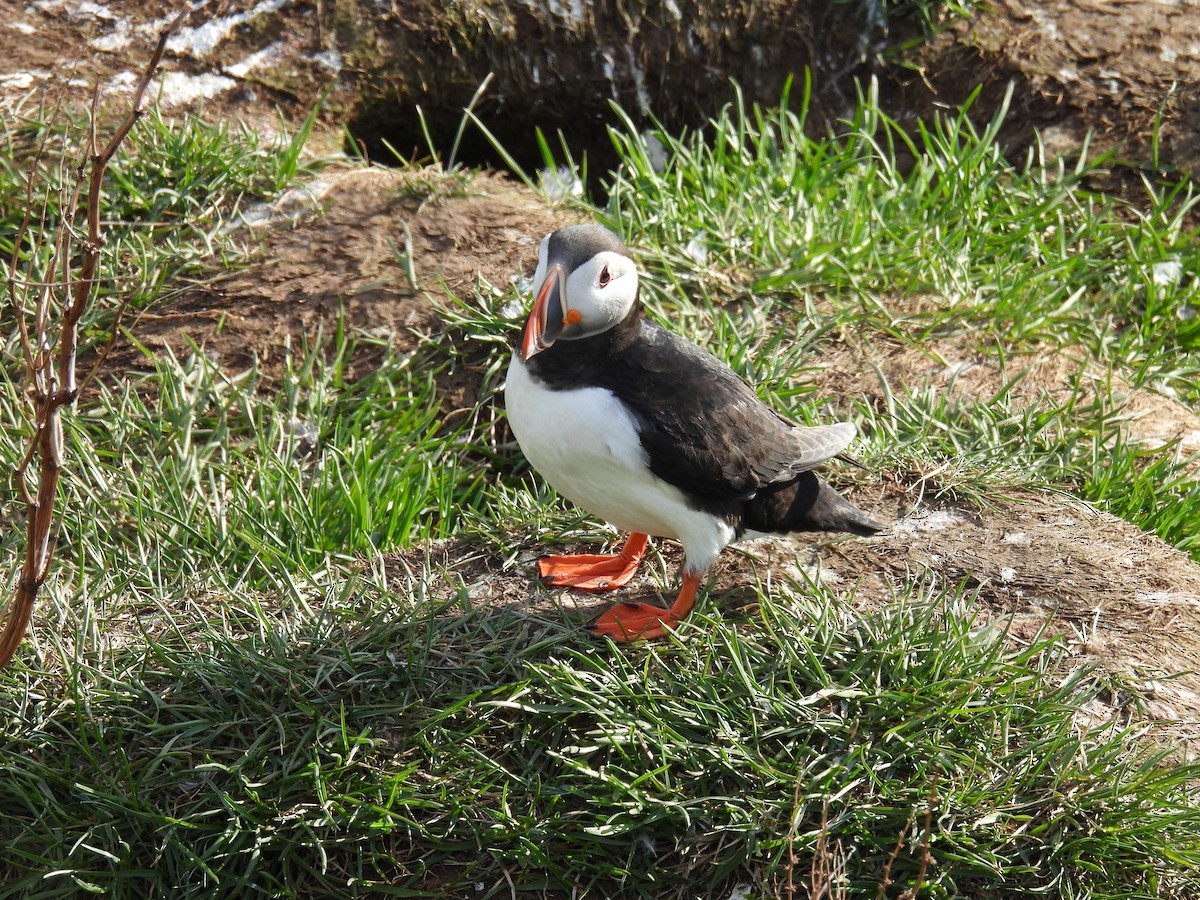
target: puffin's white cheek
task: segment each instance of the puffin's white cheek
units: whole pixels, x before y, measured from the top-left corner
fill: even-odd
[[[623,318],[629,307],[629,302],[620,291],[610,288],[601,295],[599,306],[601,317],[611,325]]]

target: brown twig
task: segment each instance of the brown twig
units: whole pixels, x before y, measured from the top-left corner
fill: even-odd
[[[830,853],[828,847],[828,799],[823,800],[820,828],[813,852],[813,860],[810,870],[809,900],[823,900],[831,891],[833,876]],[[789,881],[789,889],[793,888]]]
[[[795,847],[795,842],[798,825],[799,799],[801,780],[798,776],[795,784],[793,794],[792,821],[788,836],[788,858],[786,874],[787,878],[785,900],[794,900],[795,892],[794,871],[796,862]]]
[[[847,889],[846,885],[847,855],[840,839],[830,842],[829,801],[827,797],[822,804],[821,819],[812,850],[806,889],[807,900],[845,900]],[[788,858],[786,870],[786,882],[779,896],[785,900],[794,900],[797,888],[795,874],[797,860],[794,848],[799,810],[799,781],[794,792],[793,821],[789,834]]]
[[[908,832],[912,824],[912,819],[906,822],[899,835],[896,843],[884,866],[883,876],[878,889],[877,900],[885,900],[887,888],[892,884],[891,875],[891,871],[895,861],[898,856]]]
[[[24,307],[18,303],[16,274],[29,226],[37,167],[44,157],[44,143],[29,172],[27,212],[14,249],[9,289],[20,325],[26,372],[27,396],[33,407],[34,435],[29,449],[15,473],[28,508],[26,552],[0,637],[0,670],[10,662],[28,629],[39,589],[47,577],[54,555],[55,543],[52,538],[55,503],[64,454],[62,410],[77,399],[76,366],[79,323],[94,293],[103,242],[100,212],[101,187],[107,166],[132,128],[142,118],[145,93],[160,64],[169,39],[192,9],[188,2],[160,34],[154,50],[134,93],[131,108],[100,153],[96,151],[97,96],[93,95],[87,148],[62,204],[63,214],[54,236],[54,247],[46,276],[36,288],[33,330],[29,331]],[[88,185],[86,210],[87,232],[78,273],[72,274],[71,263],[74,244],[74,215],[86,179]],[[56,294],[64,299],[57,339],[52,336],[51,322]],[[38,462],[37,492],[31,492],[26,473],[36,458]],[[43,207],[39,236],[44,235],[47,210]],[[90,174],[84,176],[90,159]]]
[[[900,900],[915,900],[923,883],[928,865],[932,860],[930,849],[932,815],[937,802],[937,788],[940,771],[935,766],[930,783],[930,798],[923,819],[923,832],[919,847],[920,851],[920,858],[917,875],[912,888],[901,894]]]

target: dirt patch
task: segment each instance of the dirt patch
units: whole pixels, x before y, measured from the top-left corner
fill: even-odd
[[[448,295],[468,297],[481,280],[502,289],[515,277],[532,271],[541,237],[571,219],[500,174],[446,176],[435,172],[361,168],[332,173],[253,215],[258,224],[244,226],[238,235],[257,246],[254,261],[246,268],[218,276],[139,318],[133,329],[137,340],[153,354],[168,346],[181,351],[194,344],[229,371],[241,371],[256,363],[269,377],[294,349],[314,342],[321,331],[329,336],[340,317],[351,329],[388,338],[402,348],[414,346],[416,334],[432,330],[437,322],[436,309]],[[116,373],[150,365],[144,354],[124,343],[110,356],[106,370]]]
[[[885,595],[915,578],[945,587],[964,582],[977,590],[983,607],[991,618],[1008,623],[1015,639],[1032,639],[1043,627],[1066,634],[1081,661],[1094,661],[1126,676],[1147,698],[1151,715],[1161,719],[1180,720],[1191,740],[1200,739],[1200,674],[1196,672],[1200,637],[1200,568],[1187,556],[1121,520],[1074,499],[1023,494],[987,511],[923,508],[896,521],[883,537],[853,545],[840,543],[831,552],[836,570],[852,572],[859,581],[859,594]]]
[[[959,23],[914,55],[929,86],[944,99],[956,104],[978,84],[984,85],[983,105],[994,109],[1010,80],[1015,86],[1014,113],[1008,121],[1009,139],[1028,144],[1035,128],[1040,129],[1052,153],[1073,152],[1090,130],[1101,148],[1120,147],[1126,158],[1150,161],[1156,140],[1160,164],[1200,176],[1200,7],[1193,3],[1165,3],[1152,0],[1051,0],[1047,2],[1000,0],[991,3],[971,21]]]

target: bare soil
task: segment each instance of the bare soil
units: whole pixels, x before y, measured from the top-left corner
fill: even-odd
[[[327,171],[318,181],[287,195],[266,211],[268,216],[246,230],[246,238],[255,248],[255,261],[246,268],[218,275],[140,318],[133,329],[138,341],[153,351],[165,346],[187,348],[191,342],[231,371],[242,371],[255,362],[269,376],[294,348],[314,343],[321,331],[327,336],[341,317],[348,326],[368,334],[389,337],[401,347],[413,346],[418,336],[436,328],[438,307],[450,296],[468,297],[481,281],[503,289],[517,274],[532,270],[541,236],[571,220],[503,175],[489,172],[451,180],[428,172],[373,168]],[[109,369],[118,372],[145,364],[145,356],[131,345],[120,345],[109,357]]]
[[[1121,157],[1162,169],[1176,168],[1196,178],[1200,173],[1200,7],[1196,3],[1131,0],[1049,0],[991,0],[986,10],[967,22],[959,22],[915,54],[915,60],[934,95],[955,104],[977,85],[983,85],[983,107],[994,108],[1010,81],[1015,89],[1013,114],[1008,120],[1010,141],[1029,143],[1038,128],[1051,153],[1074,153],[1090,130],[1101,148],[1118,150]],[[1158,159],[1153,158],[1156,140]]]
[[[710,598],[729,606],[753,581],[788,574],[820,579],[866,609],[886,603],[913,582],[977,587],[983,614],[1009,625],[1013,640],[1027,640],[1044,626],[1067,634],[1079,660],[1100,662],[1142,692],[1151,716],[1180,722],[1179,733],[1194,748],[1200,729],[1200,565],[1151,536],[1069,497],[1016,494],[995,508],[973,509],[939,502],[924,480],[885,471],[848,489],[852,499],[892,525],[873,539],[774,539],[726,553],[714,571]],[[134,334],[145,346],[185,352],[190,340],[234,372],[256,362],[270,372],[287,348],[333,328],[339,314],[364,332],[390,334],[401,344],[434,325],[447,293],[467,295],[481,278],[497,286],[532,269],[538,240],[568,218],[501,175],[482,174],[450,190],[414,171],[359,169],[329,172],[307,190],[277,203],[266,223],[245,229],[259,251],[249,267],[221,274],[137,320]],[[993,99],[1011,77],[1018,79],[1017,121],[1056,128],[1068,145],[1090,126],[1117,141],[1144,141],[1149,118],[1164,103],[1171,114],[1168,141],[1181,165],[1194,155],[1200,6],[1149,2],[1027,3],[1003,0],[975,21],[956,27],[925,51],[926,82],[949,97],[952,85],[982,80]],[[7,118],[29,109],[54,71],[80,80],[72,89],[86,96],[88,83],[121,84],[120,73],[139,68],[154,37],[138,27],[162,14],[162,3],[128,2],[111,18],[83,14],[75,0],[0,1],[0,109]],[[168,58],[174,70],[195,77],[220,74],[231,83],[206,98],[180,99],[173,108],[271,123],[277,106],[293,118],[306,113],[317,89],[333,77],[316,58],[332,48],[313,5],[281,2],[276,18],[245,18],[209,50],[179,49]],[[877,342],[869,346],[843,345],[815,363],[822,392],[879,397],[877,366],[894,389],[930,384],[986,398],[1006,376],[968,344],[943,343],[919,349]],[[419,577],[448,595],[465,583],[473,600],[544,612],[576,609],[583,619],[613,599],[549,593],[533,581],[533,551],[508,564],[486,549],[456,539],[391,557],[396,584]],[[1200,419],[1168,398],[1129,389],[1130,434],[1153,444],[1179,437],[1184,453],[1200,449]],[[1085,364],[1066,355],[1032,360],[1018,392],[1065,393]],[[667,578],[642,578],[618,598],[669,588],[680,555],[669,544],[663,551]],[[245,69],[252,54],[274,44],[301,62],[285,78],[278,63]],[[114,374],[142,365],[140,354],[121,346],[109,361]],[[214,4],[213,17],[247,14],[252,4]],[[444,387],[469,397],[470,384]]]

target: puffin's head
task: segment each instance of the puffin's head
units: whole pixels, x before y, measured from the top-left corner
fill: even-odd
[[[588,224],[565,227],[550,234],[540,244],[537,269],[533,280],[535,301],[525,328],[521,352],[526,361],[560,340],[573,340],[593,336],[614,327],[626,317],[638,296],[638,276],[634,262],[623,242],[612,232],[600,226]]]

